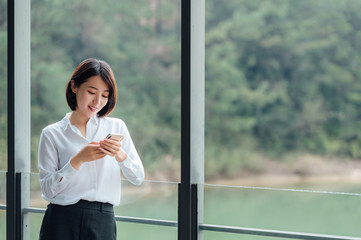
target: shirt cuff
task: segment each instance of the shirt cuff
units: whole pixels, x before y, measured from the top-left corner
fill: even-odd
[[[119,161],[119,166],[123,166],[128,167],[131,165],[131,161],[128,155],[127,157],[124,161],[120,162]]]
[[[77,171],[70,163],[70,161],[62,168],[61,173],[62,171],[62,176],[65,177],[69,177],[75,175]]]

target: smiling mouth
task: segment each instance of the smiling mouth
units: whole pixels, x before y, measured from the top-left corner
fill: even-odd
[[[96,107],[88,106],[91,111],[95,112],[97,109]]]

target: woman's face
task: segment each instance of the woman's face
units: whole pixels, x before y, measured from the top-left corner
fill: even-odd
[[[107,104],[109,95],[109,87],[101,77],[98,75],[90,78],[85,82],[78,87],[75,87],[72,81],[72,91],[76,94],[77,106],[75,111],[83,117],[89,119],[99,112],[103,107]]]

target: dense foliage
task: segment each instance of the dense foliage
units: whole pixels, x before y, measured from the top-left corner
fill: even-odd
[[[266,0],[206,1],[206,156],[207,178],[218,174],[233,175],[244,169],[257,172],[256,157],[281,158],[284,154],[302,152],[325,156],[334,156],[357,159],[361,157],[361,127],[359,122],[361,101],[361,17],[359,13],[361,1],[357,0]],[[114,69],[119,89],[119,103],[112,115],[123,119],[127,124],[149,173],[163,173],[176,179],[179,174],[180,138],[180,1],[152,0],[131,1],[59,0],[32,0],[32,11],[32,169],[36,171],[37,148],[40,131],[45,125],[60,120],[68,110],[64,96],[65,85],[75,67],[82,60],[88,57],[104,58]],[[0,129],[0,168],[5,169],[6,146],[6,0],[0,0],[0,7]]]

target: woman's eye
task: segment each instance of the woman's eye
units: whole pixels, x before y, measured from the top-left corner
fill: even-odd
[[[103,94],[103,98],[108,98],[108,96],[104,95]]]
[[[96,93],[89,91],[88,92],[88,93],[94,95]]]

